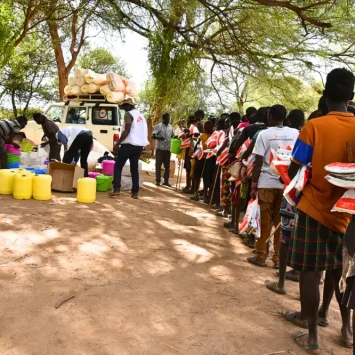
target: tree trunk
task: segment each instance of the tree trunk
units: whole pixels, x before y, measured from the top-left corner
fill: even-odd
[[[11,100],[13,109],[14,117],[17,118],[18,114],[17,106],[16,105],[15,96],[16,90],[12,90],[11,93]]]

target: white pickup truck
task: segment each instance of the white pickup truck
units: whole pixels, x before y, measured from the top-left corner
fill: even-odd
[[[118,105],[104,102],[85,102],[68,101],[51,104],[45,111],[45,116],[52,120],[61,128],[68,126],[82,126],[92,131],[95,139],[106,147],[109,151],[113,150],[114,142],[118,140],[122,125],[121,125],[124,115],[124,111],[120,111]],[[37,124],[33,121],[29,121],[27,126],[23,131],[26,135],[26,137],[38,144],[42,141],[43,133],[42,126]]]

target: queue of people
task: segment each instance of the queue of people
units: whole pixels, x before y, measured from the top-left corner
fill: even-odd
[[[238,224],[249,200],[257,199],[260,207],[260,235],[257,239],[254,234],[242,236],[244,243],[255,250],[246,260],[256,267],[267,268],[267,259],[271,256],[273,267],[278,270],[278,281],[266,280],[264,285],[271,291],[283,295],[287,293],[285,279],[299,282],[300,292],[300,311],[282,310],[283,317],[295,325],[309,330],[292,333],[292,340],[309,354],[321,354],[321,346],[317,326],[326,327],[330,324],[329,307],[334,294],[339,305],[342,327],[339,331],[339,339],[344,347],[352,347],[355,315],[351,326],[350,309],[355,309],[355,217],[350,221],[348,214],[330,211],[345,190],[325,181],[326,172],[324,166],[334,162],[348,162],[347,146],[355,147],[355,127],[354,108],[351,104],[354,94],[354,75],[346,69],[335,69],[328,74],[324,92],[317,110],[310,115],[306,123],[304,113],[297,109],[287,114],[285,106],[279,105],[257,109],[249,107],[242,118],[238,113],[222,114],[215,124],[211,118],[204,122],[200,113],[189,117],[185,128],[179,122],[178,133],[182,143],[184,164],[186,172],[186,186],[181,192],[194,195],[190,198],[195,201],[201,200],[215,207],[218,216],[229,218],[223,225],[233,233],[239,234]],[[295,207],[284,198],[285,183],[271,168],[271,155],[281,147],[293,147],[288,174],[291,181],[303,166],[311,166],[311,174]],[[250,158],[254,162],[251,171],[239,181],[229,174],[229,167],[237,161]],[[323,280],[324,284],[322,304],[319,286]],[[273,240],[273,253],[268,247]],[[202,178],[204,188],[199,190]],[[242,155],[236,156],[243,146]],[[292,269],[286,272],[288,266]]]

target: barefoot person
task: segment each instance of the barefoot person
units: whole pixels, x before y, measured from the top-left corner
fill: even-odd
[[[294,223],[294,218],[296,210],[294,206],[290,205],[287,201],[285,197],[283,198],[280,210],[281,220],[280,248],[279,273],[279,280],[275,282],[268,280],[265,281],[265,286],[270,290],[277,293],[282,294],[286,294],[285,285],[286,274],[287,264],[287,258],[291,234]],[[291,111],[286,120],[288,123],[289,127],[294,128],[300,131],[304,124],[305,120],[304,112],[300,110],[296,109]],[[293,270],[288,273],[292,273],[292,276],[298,278],[298,271]]]
[[[343,345],[348,346],[352,344],[352,334],[350,322],[350,311],[341,303],[342,297],[339,287],[339,282],[342,272],[342,254],[344,235],[345,230],[349,223],[348,215],[343,213],[330,212],[334,205],[343,194],[345,190],[331,184],[325,180],[326,172],[324,168],[327,164],[335,162],[348,162],[346,143],[350,143],[353,150],[355,149],[355,123],[353,114],[347,112],[348,103],[353,98],[354,84],[354,75],[346,69],[335,69],[328,74],[325,89],[323,93],[329,113],[325,116],[312,120],[305,125],[300,134],[293,151],[289,173],[290,179],[295,176],[301,165],[312,164],[312,175],[304,189],[296,210],[295,224],[291,237],[288,259],[288,266],[300,271],[300,285],[301,313],[288,311],[283,312],[286,319],[298,324],[301,314],[305,316],[308,327],[308,333],[297,332],[292,335],[293,340],[303,349],[312,354],[317,354],[321,352],[318,334],[318,317],[326,317],[334,288],[341,313],[342,321],[341,338]],[[333,287],[325,288],[323,306],[319,313],[320,294],[319,287],[322,271],[326,271],[326,284],[329,277],[332,281]]]
[[[5,119],[0,121],[0,155],[1,169],[7,169],[7,153],[5,147],[5,142],[13,144],[12,141],[15,134],[20,132],[20,130],[26,127],[27,123],[27,118],[23,116],[19,116],[17,119],[11,120]]]
[[[152,136],[153,139],[157,140],[156,149],[156,185],[160,187],[161,181],[161,170],[162,164],[164,167],[164,179],[163,186],[172,186],[169,184],[170,162],[171,155],[170,150],[171,139],[174,135],[174,131],[170,123],[170,117],[168,113],[164,113],[162,117],[162,122],[160,123],[154,128]]]
[[[116,144],[115,149],[118,153],[115,162],[114,173],[113,190],[109,195],[113,197],[120,195],[122,170],[128,159],[130,162],[130,167],[132,179],[132,184],[131,197],[138,200],[139,184],[139,159],[144,147],[149,144],[147,123],[141,112],[135,108],[135,103],[131,98],[123,101],[119,106],[120,109],[125,111],[124,121],[125,123],[124,129],[119,139]]]
[[[275,227],[281,222],[280,210],[283,194],[283,185],[279,180],[279,176],[272,173],[270,165],[270,158],[271,150],[277,151],[279,147],[283,146],[294,145],[299,134],[298,130],[283,126],[283,122],[285,121],[287,112],[285,107],[281,105],[275,105],[270,108],[269,115],[269,127],[259,133],[253,152],[256,157],[252,177],[252,188],[251,197],[254,198],[258,195],[261,217],[261,236],[256,243],[256,256],[249,257],[247,260],[254,265],[262,267],[266,267],[267,251],[267,241],[271,233],[272,225]],[[274,263],[274,268],[279,269],[279,251],[280,229],[278,228],[274,235],[274,254],[272,259]]]

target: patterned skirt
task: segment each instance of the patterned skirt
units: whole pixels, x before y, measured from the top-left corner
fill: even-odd
[[[221,206],[228,206],[230,202],[231,197],[230,184],[229,179],[231,176],[228,172],[228,168],[222,165],[221,169],[222,171],[221,176],[220,195],[220,202]]]
[[[335,232],[315,220],[301,211],[297,210],[294,227],[292,233],[289,248],[288,258],[287,262],[290,267],[296,270],[303,271],[315,271],[334,270],[342,267],[343,234]]]

